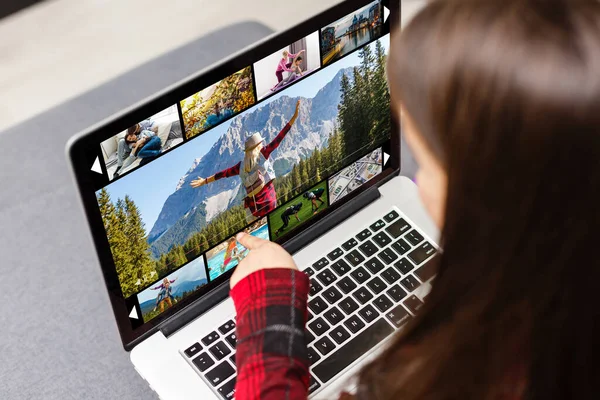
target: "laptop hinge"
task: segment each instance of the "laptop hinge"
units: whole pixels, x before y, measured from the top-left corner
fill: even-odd
[[[381,197],[380,191],[376,185],[369,188],[342,207],[328,215],[316,224],[310,227],[296,237],[286,242],[283,246],[287,251],[293,254],[309,244],[356,213]],[[173,334],[180,329],[227,298],[229,294],[229,282],[225,282],[200,300],[193,303],[170,318],[160,327],[160,331],[167,337]]]
[[[377,186],[372,186],[346,204],[325,217],[316,224],[309,227],[299,235],[286,242],[283,246],[287,251],[293,254],[312,242],[330,230],[334,228],[356,213],[381,197],[380,191]]]

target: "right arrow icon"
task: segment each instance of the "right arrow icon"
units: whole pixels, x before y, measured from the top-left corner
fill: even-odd
[[[384,161],[383,165],[385,166],[387,163],[390,157],[390,155],[389,154],[384,152],[383,155],[383,161]]]

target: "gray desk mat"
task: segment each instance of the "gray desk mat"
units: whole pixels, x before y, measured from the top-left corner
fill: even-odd
[[[64,154],[66,142],[72,135],[220,59],[270,34],[270,28],[257,23],[245,22],[217,31],[166,54],[95,89],[0,134],[0,365],[0,399],[149,399],[157,397],[134,370],[126,353],[122,348],[97,260]],[[48,73],[52,74],[52,66],[48,66]]]

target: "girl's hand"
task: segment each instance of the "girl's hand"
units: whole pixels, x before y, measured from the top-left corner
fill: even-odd
[[[298,269],[291,255],[280,246],[274,243],[242,232],[236,236],[237,241],[249,250],[248,254],[238,265],[230,279],[230,288],[233,289],[238,282],[254,272],[264,269],[285,268],[297,270]]]
[[[198,188],[206,184],[207,183],[207,179],[200,177],[198,177],[198,179],[192,181],[190,184],[193,188]]]

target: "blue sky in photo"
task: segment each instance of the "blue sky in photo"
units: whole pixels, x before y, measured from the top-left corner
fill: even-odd
[[[200,279],[206,279],[206,272],[203,257],[199,257],[183,267],[166,277],[170,280],[177,278],[176,282],[173,283],[173,289],[176,289],[176,285],[181,282],[202,280]],[[157,282],[150,287],[138,294],[138,300],[140,304],[157,297],[159,290],[151,290],[152,287],[158,286],[163,282],[161,281]]]
[[[156,221],[166,200],[175,190],[180,178],[188,172],[195,159],[204,156],[221,136],[225,134],[231,125],[232,119],[202,134],[183,144],[156,160],[136,170],[106,187],[113,203],[127,195],[135,202],[139,209],[147,232],[149,232]],[[359,65],[360,59],[357,51],[324,68],[319,70],[283,91],[264,100],[256,106],[252,107],[238,116],[242,116],[268,104],[283,96],[313,98],[321,88],[331,81],[338,72],[342,69]],[[389,49],[389,34],[380,39],[387,53]],[[375,44],[371,43],[373,50]]]
[[[359,19],[361,15],[368,19],[369,15],[369,9],[374,5],[380,2],[380,0],[377,0],[352,13],[327,26],[328,27],[334,27],[336,31],[336,36],[338,36],[346,32],[346,30],[351,26],[355,14]]]

